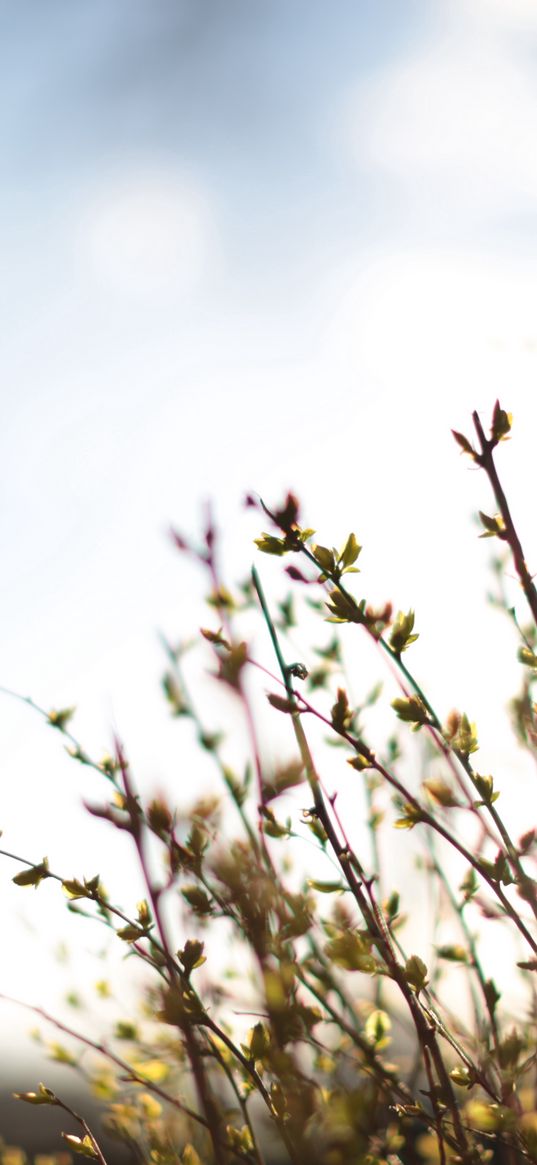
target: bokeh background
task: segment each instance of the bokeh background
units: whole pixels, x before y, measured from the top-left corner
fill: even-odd
[[[164,663],[157,630],[184,635],[203,622],[201,581],[178,560],[166,535],[169,524],[197,531],[206,499],[213,499],[229,573],[244,576],[252,563],[254,526],[240,503],[249,489],[275,501],[288,486],[297,490],[320,541],[341,542],[352,528],[364,544],[363,585],[369,597],[416,608],[420,634],[413,661],[441,707],[467,706],[483,739],[482,766],[516,789],[521,823],[529,827],[525,761],[510,745],[505,703],[519,681],[515,642],[484,602],[489,544],[478,541],[472,512],[493,509],[485,481],[460,457],[448,430],[469,431],[472,408],[489,418],[496,396],[515,414],[514,440],[501,450],[502,471],[531,565],[537,569],[533,451],[537,426],[537,8],[532,0],[254,0],[20,0],[0,5],[1,428],[1,684],[48,707],[77,704],[76,731],[92,753],[105,751],[116,729],[126,739],[144,789],[172,779],[179,799],[198,779],[181,754],[157,687]],[[24,706],[4,695],[0,700],[2,846],[38,861],[45,854],[68,875],[92,872],[102,859],[121,892],[134,894],[122,851],[89,824],[80,804],[94,792],[87,773],[66,759],[59,739]],[[54,1007],[72,982],[81,990],[96,977],[92,945],[46,883],[37,895],[12,887],[13,864],[2,860],[3,934],[0,991]],[[9,1050],[8,1087],[31,1087],[44,1071],[27,1037],[28,1016],[2,1003],[1,1036]],[[73,924],[75,953],[57,981],[62,938]]]

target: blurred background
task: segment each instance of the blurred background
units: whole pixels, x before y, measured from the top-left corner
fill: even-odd
[[[229,577],[247,574],[259,525],[241,506],[247,490],[275,502],[292,486],[321,542],[341,543],[352,528],[364,544],[362,585],[369,599],[417,609],[414,665],[442,709],[466,707],[480,727],[482,766],[524,791],[528,765],[510,744],[506,702],[519,680],[515,641],[484,601],[490,543],[478,542],[472,512],[493,509],[486,482],[459,455],[449,428],[470,432],[474,407],[488,423],[496,397],[514,413],[514,440],[501,449],[501,470],[531,566],[537,568],[533,472],[537,409],[537,8],[532,0],[294,0],[91,0],[20,0],[1,6],[0,90],[1,390],[1,684],[47,708],[77,704],[76,733],[93,755],[110,748],[113,730],[126,740],[144,790],[171,782],[179,801],[198,779],[187,771],[158,688],[164,662],[157,631],[184,636],[204,622],[200,578],[178,559],[167,536],[169,524],[197,532],[207,499],[213,500]],[[82,799],[99,799],[90,776],[66,758],[61,740],[25,706],[4,695],[0,700],[2,846],[37,862],[45,855],[67,876],[102,872],[120,896],[134,894],[124,852],[83,814]],[[17,866],[1,860],[4,937],[0,991],[61,1012],[62,993],[94,983],[97,940],[67,917],[55,886],[23,891],[10,883]],[[48,1069],[26,1035],[32,1018],[1,1001],[6,1089],[33,1087]],[[520,797],[520,821],[528,828],[527,799]]]

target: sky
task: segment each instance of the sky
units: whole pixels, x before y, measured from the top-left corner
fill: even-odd
[[[530,472],[537,421],[537,10],[532,0],[345,0],[334,7],[315,0],[202,0],[48,0],[0,4],[0,237],[2,546],[0,683],[48,708],[77,704],[76,730],[91,752],[104,752],[117,729],[128,743],[144,790],[172,779],[178,764],[178,736],[163,710],[157,685],[164,666],[157,631],[186,636],[203,620],[199,577],[176,558],[167,535],[170,524],[195,533],[207,498],[213,500],[229,573],[243,577],[252,563],[254,527],[241,502],[247,490],[275,500],[292,486],[321,541],[340,543],[353,528],[364,545],[364,584],[369,596],[416,608],[421,637],[414,660],[443,708],[466,703],[482,728],[484,765],[507,769],[523,791],[529,770],[509,746],[505,702],[519,682],[513,639],[484,605],[489,544],[478,541],[471,514],[492,508],[485,481],[462,460],[449,434],[452,427],[468,432],[474,407],[488,420],[497,395],[514,414],[514,438],[501,452],[502,471],[531,566],[537,559]],[[39,861],[45,852],[72,875],[100,846],[113,871],[114,854],[87,823],[80,802],[95,791],[63,754],[59,740],[24,706],[4,696],[0,703],[3,768],[2,821],[4,847]],[[0,989],[41,1003],[50,996],[56,946],[67,920],[46,887],[23,907],[7,862],[1,877],[16,950],[3,964]],[[38,983],[33,955],[38,926],[46,926]],[[438,644],[438,620],[448,620],[452,632]],[[8,1013],[12,1031],[26,1030],[19,1014]],[[118,888],[131,889],[124,867],[116,871]],[[179,773],[180,796],[190,779]]]

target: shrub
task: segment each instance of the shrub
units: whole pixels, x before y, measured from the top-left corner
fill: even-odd
[[[291,493],[277,510],[250,496],[268,529],[256,540],[259,552],[282,559],[294,590],[270,610],[256,567],[247,582],[228,590],[218,571],[215,528],[209,519],[200,546],[174,533],[176,548],[195,559],[209,579],[212,626],[201,631],[202,649],[211,653],[216,678],[240,708],[246,730],[237,751],[249,754],[241,768],[209,710],[191,692],[187,648],[167,644],[168,668],[162,684],[172,715],[193,726],[200,749],[211,758],[222,784],[223,798],[199,797],[189,809],[138,795],[125,747],[118,739],[109,757],[94,761],[72,733],[72,709],[43,713],[80,764],[94,771],[109,794],[89,811],[130,838],[146,894],[133,913],[118,906],[97,875],[69,877],[29,858],[13,880],[23,888],[57,878],[73,910],[96,916],[147,970],[147,989],[137,1017],[119,1023],[106,1043],[33,1009],[96,1056],[85,1072],[105,1106],[104,1126],[140,1161],[160,1165],[270,1161],[338,1165],[433,1161],[537,1160],[537,1121],[534,976],[537,969],[537,887],[533,874],[537,828],[513,839],[508,816],[499,811],[496,779],[476,769],[477,729],[463,710],[441,718],[410,667],[416,634],[413,611],[394,613],[390,602],[375,608],[352,592],[361,547],[352,532],[339,551],[316,543],[314,531],[301,525],[299,503]],[[537,668],[537,595],[496,469],[495,449],[510,433],[511,417],[496,403],[489,437],[474,413],[475,443],[454,432],[461,450],[489,479],[498,513],[480,516],[484,537],[497,537],[511,556],[531,613],[530,626],[519,626],[505,599],[498,600],[515,621],[526,679],[513,707],[517,739],[535,755],[537,727],[532,687]],[[434,887],[437,902],[433,933],[419,938],[423,957],[405,946],[405,923],[399,889],[386,885],[379,841],[395,827],[417,841],[420,887]],[[384,714],[379,686],[358,705],[350,696],[343,658],[358,633],[370,639],[396,675],[400,692]],[[520,981],[520,1013],[512,1018],[481,955],[482,935],[489,928],[514,931],[524,950],[512,972]],[[72,1151],[104,1163],[98,1132],[43,1083],[33,1092],[15,1094],[29,1105],[57,1105],[73,1118],[78,1131],[64,1134]],[[294,755],[275,763],[258,741],[258,685],[268,690],[278,756],[284,728],[294,739]],[[309,651],[315,666],[292,662],[297,602],[303,628],[329,622],[329,640]],[[357,833],[337,800],[341,774],[351,776],[368,825]],[[260,615],[275,665],[262,665],[242,630]],[[469,1002],[456,1001],[441,968],[458,964]],[[432,755],[438,760],[434,774],[415,781],[416,768]],[[78,1063],[76,1054],[55,1043],[52,1058]],[[396,729],[383,731],[388,713]],[[339,747],[329,755],[323,738]],[[438,942],[439,924],[449,941]]]

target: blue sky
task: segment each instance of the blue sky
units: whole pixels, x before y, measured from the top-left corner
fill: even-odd
[[[486,486],[459,459],[448,429],[467,428],[474,406],[490,415],[496,395],[515,413],[515,439],[501,454],[531,562],[537,557],[528,473],[536,424],[537,18],[534,0],[426,2],[214,2],[20,0],[3,8],[0,89],[1,392],[0,472],[2,477],[2,683],[46,705],[78,704],[80,733],[96,751],[107,746],[112,724],[131,742],[145,787],[163,778],[176,740],[165,725],[157,688],[161,667],[156,626],[183,634],[201,620],[196,581],[174,558],[165,536],[169,522],[194,530],[205,498],[214,497],[231,571],[244,575],[250,566],[252,528],[239,503],[250,488],[272,498],[291,485],[305,497],[308,517],[327,541],[341,541],[352,527],[366,546],[370,595],[416,606],[421,630],[419,665],[447,707],[467,699],[488,733],[490,763],[508,757],[502,707],[518,679],[512,644],[498,626],[493,690],[482,595],[486,587],[486,544],[478,542],[469,514],[490,507]],[[44,843],[73,865],[81,852],[79,799],[89,791],[27,711],[6,701],[0,707],[7,789],[2,824],[6,847],[41,858]],[[447,607],[456,626],[439,668],[434,623]],[[64,802],[78,825],[65,833]],[[6,976],[21,983],[20,965]],[[34,992],[31,972],[22,986]]]

